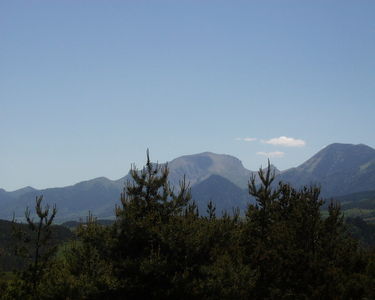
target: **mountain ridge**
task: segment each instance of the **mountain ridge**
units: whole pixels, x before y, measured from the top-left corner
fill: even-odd
[[[323,148],[299,166],[280,172],[275,166],[270,165],[276,175],[275,182],[284,181],[298,188],[304,185],[319,184],[322,188],[322,195],[326,197],[339,196],[347,194],[371,190],[375,190],[375,149],[363,144],[358,145],[334,143]],[[46,201],[51,205],[56,203],[62,219],[67,218],[71,219],[85,216],[90,211],[102,218],[114,216],[114,206],[119,203],[119,198],[125,182],[130,178],[129,173],[120,179],[112,180],[105,177],[99,177],[89,180],[82,181],[70,186],[50,188],[40,190],[29,187],[22,188],[11,192],[0,189],[0,218],[10,218],[15,211],[17,217],[22,217],[24,210],[26,206],[33,207],[36,196],[43,194]],[[217,193],[208,191],[208,186],[215,190],[220,190],[222,185],[233,191],[233,199],[228,199],[227,205],[243,207],[243,191],[247,190],[248,180],[257,172],[246,169],[238,158],[227,154],[218,154],[206,151],[201,153],[181,156],[167,163],[170,170],[170,181],[172,185],[177,186],[179,181],[185,176],[193,190],[201,185],[200,189],[205,191],[205,195],[217,195],[221,202],[227,202]],[[205,201],[203,195],[199,201]],[[218,207],[225,207],[220,202]],[[222,190],[222,194],[230,195]],[[215,189],[214,182],[218,182]],[[196,192],[194,197],[199,198]]]
[[[276,180],[287,182],[297,187],[305,185],[316,184],[321,185],[323,195],[329,197],[369,190],[375,190],[375,149],[363,144],[357,144],[359,145],[334,143],[325,147],[303,163],[295,168],[290,169],[281,173]]]

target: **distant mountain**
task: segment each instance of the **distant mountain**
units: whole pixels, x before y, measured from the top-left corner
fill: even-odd
[[[29,186],[22,188],[15,191],[10,192],[9,195],[13,198],[17,198],[23,195],[28,193],[37,191],[37,190]]]
[[[227,179],[241,188],[246,188],[249,178],[254,172],[247,170],[239,159],[229,155],[221,154],[217,154],[209,152],[205,152],[199,154],[182,156],[171,161],[168,165],[170,169],[170,179],[172,184],[177,185],[179,180],[185,175],[187,180],[192,186],[201,182],[213,175],[218,175]]]
[[[58,209],[56,220],[62,222],[68,220],[76,220],[87,215],[89,211],[101,218],[109,218],[114,216],[114,206],[119,204],[120,194],[124,184],[131,177],[127,175],[120,179],[113,181],[103,177],[81,182],[71,186],[38,190],[28,187],[11,192],[0,191],[0,218],[9,219],[14,213],[17,218],[23,218],[25,208],[34,206],[36,196],[43,195],[46,203],[50,205],[56,204]],[[173,160],[167,164],[170,170],[169,181],[176,187],[185,174],[186,180],[194,190],[205,190],[203,197],[195,193],[196,202],[203,207],[208,196],[216,202],[218,212],[224,209],[231,209],[236,206],[243,207],[244,197],[244,190],[247,186],[248,181],[253,172],[244,168],[240,160],[230,155],[224,155],[207,152],[198,154],[183,156]],[[215,183],[223,185],[218,189],[224,192],[219,195],[214,187],[214,178],[208,179],[213,175],[217,175]],[[208,192],[208,186],[212,188],[212,192]],[[221,177],[221,184],[217,179]]]
[[[5,191],[4,189],[0,189],[0,203],[11,203],[9,202],[13,199],[10,195],[10,192]]]
[[[365,145],[340,144],[336,143],[326,147],[298,167],[283,172],[278,176],[276,181],[282,181],[290,183],[296,187],[313,184],[319,184],[322,188],[322,195],[328,197],[337,196],[364,191],[375,190],[375,149]]]
[[[250,202],[253,202],[253,200],[248,193],[247,189],[242,189],[237,186],[227,179],[218,175],[211,175],[210,177],[193,186],[192,191],[192,196],[198,205],[199,210],[200,214],[205,214],[207,209],[207,204],[211,201],[215,203],[216,207],[216,213],[219,217],[223,211],[233,212],[232,211],[233,208],[240,208],[241,210],[245,209]]]
[[[297,167],[281,172],[271,164],[272,171],[277,175],[275,182],[282,181],[288,182],[298,188],[304,185],[319,184],[322,188],[322,195],[326,197],[339,196],[354,193],[375,190],[375,150],[365,145],[337,144],[331,144]],[[192,188],[193,195],[199,206],[205,211],[207,202],[212,199],[216,204],[217,212],[234,207],[244,208],[250,200],[247,191],[247,184],[250,177],[256,173],[245,168],[239,159],[228,155],[205,152],[199,154],[183,156],[175,159],[168,163],[171,184],[177,186],[184,175]],[[112,180],[102,177],[78,183],[71,186],[38,190],[28,187],[11,192],[0,189],[0,218],[10,219],[14,211],[16,216],[22,218],[26,206],[33,207],[37,196],[43,194],[46,202],[57,205],[58,211],[57,220],[61,222],[69,220],[75,220],[87,216],[89,211],[100,218],[114,217],[114,206],[119,203],[119,199],[124,183],[131,177],[127,175],[118,180]]]
[[[103,177],[95,179],[78,183],[72,186],[57,188],[52,188],[41,190],[37,190],[33,189],[15,196],[19,190],[15,192],[8,192],[4,199],[0,193],[0,218],[8,219],[12,217],[14,211],[16,218],[22,218],[26,207],[34,208],[36,196],[44,195],[45,203],[51,205],[56,204],[58,211],[56,220],[61,221],[74,219],[78,219],[87,215],[90,210],[97,216],[104,218],[113,216],[115,205],[119,199],[123,184],[118,181],[112,181]]]

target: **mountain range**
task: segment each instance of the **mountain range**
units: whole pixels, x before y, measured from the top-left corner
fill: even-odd
[[[322,197],[337,197],[355,193],[375,191],[375,149],[362,144],[357,145],[335,143],[326,147],[297,167],[282,171],[271,165],[272,170],[276,176],[275,182],[284,181],[298,188],[304,185],[317,184],[322,188]],[[182,156],[173,160],[168,163],[170,174],[169,179],[172,185],[177,186],[179,181],[185,176],[191,187],[193,198],[197,203],[201,213],[205,212],[206,203],[211,200],[215,203],[217,213],[226,210],[231,211],[233,207],[246,208],[248,203],[254,201],[247,193],[247,184],[251,176],[256,175],[256,171],[252,171],[245,168],[239,159],[228,155],[205,152],[198,154]],[[39,190],[29,187],[10,192],[0,189],[0,219],[10,219],[14,213],[16,217],[22,218],[26,206],[33,207],[36,195],[43,195],[47,203],[56,205],[58,209],[57,220],[62,221],[83,218],[91,211],[95,215],[101,218],[110,218],[114,216],[114,206],[119,203],[119,197],[125,182],[131,178],[129,174],[117,180],[111,180],[101,177],[75,184],[71,186]]]

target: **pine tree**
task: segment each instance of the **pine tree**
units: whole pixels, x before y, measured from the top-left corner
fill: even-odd
[[[14,297],[20,297],[28,299],[40,299],[41,297],[39,287],[48,269],[50,260],[56,249],[57,248],[51,246],[52,224],[57,212],[56,206],[53,206],[52,210],[50,210],[49,204],[44,207],[42,205],[43,196],[38,196],[36,199],[35,211],[37,219],[35,222],[31,214],[31,210],[27,207],[25,211],[25,216],[28,226],[29,231],[23,231],[14,226],[15,231],[14,233],[21,243],[21,246],[17,247],[17,253],[25,259],[30,262],[27,268],[23,271],[19,273],[18,280],[18,285],[14,291],[18,295]]]
[[[171,287],[173,263],[171,263],[171,254],[169,235],[172,224],[176,224],[174,219],[182,216],[191,198],[189,187],[184,179],[180,182],[180,186],[176,192],[170,185],[168,181],[169,170],[167,165],[162,166],[151,163],[147,150],[147,161],[145,166],[142,170],[138,170],[133,166],[130,173],[132,178],[127,183],[121,195],[121,206],[116,209],[117,218],[114,228],[114,232],[116,243],[113,249],[113,254],[116,258],[115,271],[116,275],[123,283],[122,293],[126,294],[130,297],[155,297],[159,292],[163,293]]]

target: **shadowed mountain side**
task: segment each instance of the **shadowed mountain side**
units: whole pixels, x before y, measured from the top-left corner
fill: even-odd
[[[344,213],[345,217],[360,217],[368,222],[375,223],[375,190],[373,191],[369,191],[356,193],[337,197],[334,197],[335,200],[339,202]],[[326,202],[323,208],[327,208],[328,204]]]
[[[0,209],[2,206],[11,205],[13,199],[10,194],[11,193],[4,190],[5,189],[0,189]],[[1,210],[0,212],[1,214]],[[1,219],[1,215],[0,217]]]
[[[320,151],[304,163],[297,167],[286,171],[277,176],[276,181],[282,181],[290,183],[295,187],[301,187],[305,185],[316,184],[320,185],[322,189],[322,195],[325,197],[337,196],[364,191],[375,190],[375,150],[365,145],[339,144],[335,143],[328,146]]]
[[[192,188],[192,194],[193,200],[197,203],[199,210],[200,214],[206,215],[207,205],[211,200],[215,204],[216,208],[216,213],[219,217],[224,210],[231,214],[233,212],[233,208],[240,208],[242,213],[249,203],[254,201],[249,195],[247,190],[241,189],[227,179],[222,177],[218,175],[211,175],[209,178],[199,183]]]
[[[33,187],[28,186],[11,192],[8,194],[13,198],[17,198],[22,196],[22,195],[37,191],[38,190],[33,188]]]
[[[10,219],[14,211],[16,218],[24,218],[24,212],[26,207],[33,207],[35,204],[35,196],[44,195],[45,203],[51,205],[56,204],[58,211],[55,221],[60,221],[76,219],[87,216],[89,211],[93,212],[96,216],[105,218],[113,216],[115,204],[119,204],[119,199],[123,184],[117,181],[112,181],[106,178],[102,177],[91,180],[82,182],[72,186],[57,188],[53,188],[41,190],[34,190],[23,194],[17,198],[7,198],[6,201],[0,201],[0,218]]]
[[[328,214],[328,208],[332,200],[340,204],[340,207],[346,220],[359,218],[363,221],[375,225],[375,190],[371,191],[368,191],[349,194],[341,196],[337,196],[327,199],[322,206],[323,214]],[[373,234],[375,239],[375,231]]]

